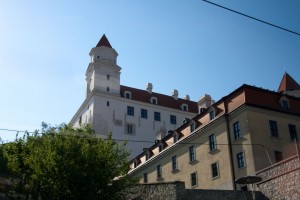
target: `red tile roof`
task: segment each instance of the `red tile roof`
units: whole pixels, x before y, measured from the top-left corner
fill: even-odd
[[[105,46],[111,48],[112,48],[112,47],[105,35],[104,33],[103,35],[96,46],[96,47]]]
[[[291,90],[296,90],[300,89],[300,86],[286,71],[285,74],[284,74],[281,82],[278,89],[278,92],[286,91]]]
[[[121,96],[125,97],[124,92],[126,91],[131,92],[131,99],[134,100],[147,103],[151,103],[150,102],[151,97],[156,97],[157,99],[157,105],[160,106],[181,110],[182,103],[188,105],[188,112],[197,113],[198,113],[198,106],[197,102],[195,102],[179,98],[176,100],[171,96],[169,96],[157,93],[154,92],[150,93],[147,91],[121,85],[120,88]]]

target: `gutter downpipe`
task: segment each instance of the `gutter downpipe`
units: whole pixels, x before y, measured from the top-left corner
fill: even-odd
[[[225,117],[227,132],[227,136],[229,149],[231,168],[232,178],[233,178],[232,182],[234,190],[235,192],[237,189],[235,181],[236,177],[235,176],[235,172],[233,159],[232,150],[232,146],[230,134],[229,122],[228,115],[228,111],[227,104],[225,104],[226,101],[224,100],[225,113]]]

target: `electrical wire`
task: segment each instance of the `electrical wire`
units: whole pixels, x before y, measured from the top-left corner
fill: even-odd
[[[205,2],[221,8],[235,13],[243,16],[257,21],[268,25],[274,27],[288,32],[296,35],[300,36],[300,33],[287,29],[282,27],[265,21],[248,15],[240,12],[223,6],[212,2],[207,0],[201,0]]]

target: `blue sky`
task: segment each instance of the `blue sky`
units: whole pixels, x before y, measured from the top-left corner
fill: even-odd
[[[289,33],[244,17],[198,0],[179,0],[149,1],[141,0],[123,1],[119,0],[61,1],[34,1],[0,0],[0,112],[0,128],[34,131],[39,128],[42,121],[53,124],[68,123],[85,98],[85,72],[89,62],[89,50],[97,44],[104,32],[111,44],[119,54],[118,63],[122,68],[121,83],[123,85],[144,89],[147,82],[153,83],[153,91],[169,95],[173,89],[178,89],[180,98],[189,93],[191,100],[197,101],[203,94],[210,94],[216,101],[245,83],[276,91],[283,75],[286,70],[294,79],[300,82],[300,36]],[[211,0],[216,3],[300,33],[300,0],[266,0],[240,1]],[[15,138],[15,132],[0,131],[0,137],[6,141]]]

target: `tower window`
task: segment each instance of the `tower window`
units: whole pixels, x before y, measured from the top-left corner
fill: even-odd
[[[107,102],[107,107],[111,106],[110,105],[110,102],[108,100]]]
[[[107,75],[107,80],[110,80],[110,75]]]
[[[236,155],[238,167],[239,168],[245,167],[245,161],[244,154],[245,153],[241,152]]]
[[[108,86],[107,89],[106,89],[108,93],[110,90],[110,88]]]

